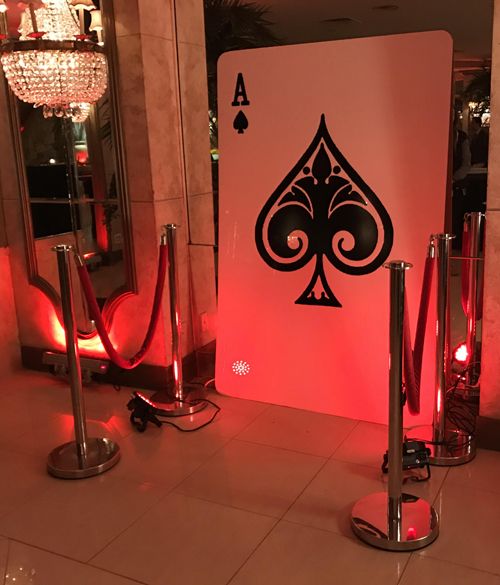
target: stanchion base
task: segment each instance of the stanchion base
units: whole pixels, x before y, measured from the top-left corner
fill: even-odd
[[[394,537],[389,537],[388,515],[388,495],[385,491],[364,497],[355,504],[351,516],[351,527],[358,538],[374,547],[391,551],[413,551],[426,547],[436,539],[439,533],[438,515],[434,509],[428,502],[410,494],[402,494],[402,516],[400,533]]]
[[[59,478],[68,479],[81,479],[98,475],[112,468],[120,460],[120,450],[119,445],[106,438],[89,438],[87,441],[87,454],[85,460],[79,457],[77,450],[77,443],[74,441],[64,444],[56,448],[49,454],[47,464],[47,471],[52,475]]]
[[[445,443],[437,445],[429,445],[431,452],[429,460],[431,465],[438,466],[453,466],[465,464],[473,459],[476,454],[476,446],[474,437],[459,431],[447,432],[445,436]]]
[[[153,402],[157,415],[167,417],[178,417],[182,416],[193,415],[205,409],[208,403],[203,401],[193,401],[192,403],[183,401],[174,401],[170,402]]]
[[[476,443],[474,437],[461,431],[446,431],[445,436],[445,441],[441,444],[432,444],[432,426],[412,428],[411,437],[417,437],[426,442],[431,452],[429,459],[430,464],[434,466],[455,466],[464,464],[472,460],[476,454]]]

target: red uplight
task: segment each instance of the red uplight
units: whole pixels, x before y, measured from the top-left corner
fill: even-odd
[[[454,349],[453,356],[455,361],[461,364],[465,364],[467,363],[469,358],[469,354],[467,346],[465,343],[462,343]]]
[[[409,527],[407,531],[407,540],[415,540],[417,537],[417,532],[415,528],[413,527]]]
[[[89,160],[89,156],[87,151],[78,151],[80,152],[76,152],[75,157],[78,163],[79,164],[83,165],[87,164],[88,160]]]

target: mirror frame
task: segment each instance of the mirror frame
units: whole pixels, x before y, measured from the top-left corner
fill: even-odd
[[[138,293],[133,241],[130,204],[126,172],[126,155],[122,132],[121,114],[119,94],[119,77],[113,4],[113,0],[100,0],[104,29],[105,52],[108,62],[108,88],[111,112],[111,119],[118,198],[119,205],[121,210],[124,236],[123,240],[125,284],[115,288],[106,301],[102,310],[103,318],[107,326],[111,325],[114,312],[120,303],[127,297]],[[60,295],[53,285],[39,274],[30,204],[30,200],[22,141],[19,129],[20,123],[17,99],[8,87],[9,117],[17,171],[18,185],[21,202],[28,277],[28,282],[43,292],[53,304],[59,319],[62,324],[62,311]],[[80,337],[87,338],[97,336],[97,330],[90,333],[79,332]]]

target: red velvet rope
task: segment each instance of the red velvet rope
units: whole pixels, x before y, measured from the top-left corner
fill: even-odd
[[[92,284],[85,264],[77,266],[77,270],[85,297],[88,305],[90,317],[94,322],[103,345],[109,357],[114,364],[123,369],[132,369],[138,366],[143,360],[151,345],[159,318],[164,287],[167,265],[167,246],[162,244],[160,248],[158,264],[158,271],[152,311],[147,332],[140,350],[133,357],[126,359],[119,355],[109,338],[97,301],[94,294]]]
[[[421,376],[427,319],[430,299],[434,263],[434,258],[427,256],[425,265],[415,339],[414,350],[412,348],[409,318],[408,304],[405,290],[405,301],[403,347],[403,363],[408,409],[411,415],[418,415],[420,411],[420,394]]]

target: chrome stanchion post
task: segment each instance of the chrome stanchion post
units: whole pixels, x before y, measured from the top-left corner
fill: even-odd
[[[432,436],[429,446],[431,450],[430,464],[440,466],[450,466],[463,464],[471,460],[475,455],[475,447],[473,438],[459,430],[447,428],[446,402],[448,389],[450,385],[451,357],[449,338],[450,306],[450,252],[452,235],[443,233],[435,235],[437,262],[437,310],[436,333],[436,366],[435,389]]]
[[[445,431],[446,415],[445,408],[446,392],[448,387],[451,361],[449,338],[449,315],[450,311],[449,302],[450,278],[450,252],[452,236],[448,234],[439,234],[435,236],[436,242],[437,264],[437,312],[436,331],[435,400],[433,418],[433,433],[432,442],[437,443],[443,443],[445,439]]]
[[[67,360],[69,376],[77,453],[82,462],[82,466],[85,466],[87,451],[87,438],[86,419],[81,377],[81,372],[77,334],[74,311],[69,259],[70,246],[57,246],[56,251],[59,276],[63,320],[65,331]]]
[[[479,288],[479,284],[481,280],[484,266],[481,256],[481,243],[482,231],[485,215],[479,212],[472,212],[465,215],[464,230],[468,231],[469,250],[468,254],[469,258],[462,260],[468,263],[469,269],[468,274],[466,316],[467,322],[466,341],[466,345],[468,352],[468,367],[466,378],[466,383],[472,386],[477,383],[479,373],[477,343],[477,325],[478,317],[477,313]]]
[[[351,526],[355,534],[363,541],[375,547],[392,551],[410,551],[420,549],[432,543],[438,537],[439,527],[437,514],[429,503],[415,496],[402,492],[403,476],[403,392],[402,375],[405,272],[412,265],[402,261],[393,261],[385,265],[390,271],[390,323],[389,327],[390,349],[389,390],[388,491],[369,495],[357,502],[353,508],[351,518]]]
[[[88,438],[87,433],[85,411],[82,386],[76,323],[75,321],[69,257],[72,247],[65,245],[60,245],[53,248],[57,255],[63,318],[65,332],[67,357],[74,421],[75,440],[57,447],[48,455],[47,468],[49,473],[59,478],[74,479],[89,477],[100,474],[109,469],[117,463],[120,457],[119,445],[106,438]]]
[[[176,261],[177,254],[176,241],[176,236],[177,226],[174,224],[169,224],[165,226],[168,261],[168,277],[170,296],[170,319],[172,334],[172,363],[174,383],[174,395],[176,400],[182,402],[184,399],[182,366],[181,331],[180,313],[178,293],[179,286],[178,273]]]
[[[152,403],[161,416],[183,416],[196,413],[206,408],[207,401],[196,401],[190,402],[186,400],[187,390],[183,383],[181,335],[181,319],[179,297],[179,284],[177,265],[176,233],[178,226],[174,224],[168,224],[164,226],[165,233],[161,237],[161,245],[167,245],[169,293],[170,299],[170,323],[172,335],[172,352],[173,390],[167,402],[156,402]]]
[[[403,429],[403,404],[402,381],[404,301],[405,279],[405,271],[412,266],[403,262],[394,262],[388,265],[390,269],[390,321],[389,330],[390,352],[389,387],[389,429],[388,452],[388,503],[389,539],[399,541],[401,536],[402,489]]]

